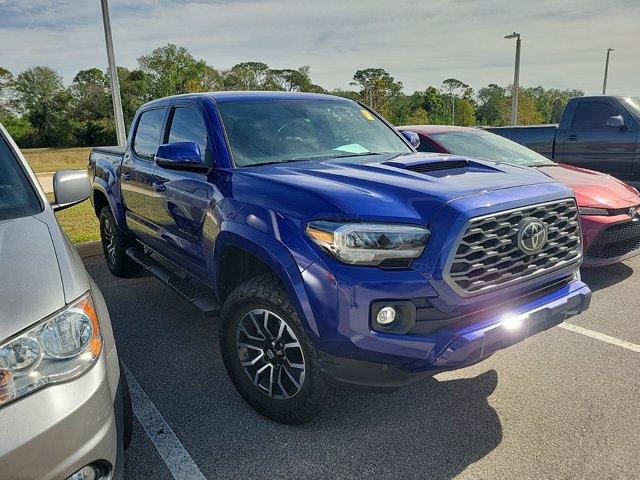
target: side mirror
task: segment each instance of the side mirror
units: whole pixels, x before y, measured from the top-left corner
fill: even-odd
[[[412,131],[402,131],[401,133],[410,144],[415,148],[417,148],[420,144],[420,138],[418,134]]]
[[[188,170],[199,171],[208,170],[202,158],[200,147],[196,142],[175,142],[157,146],[155,158],[156,164],[165,168],[179,170]]]
[[[53,179],[54,202],[51,206],[55,212],[69,207],[79,203],[85,200],[91,196],[91,183],[87,173],[88,172],[75,170],[62,170],[55,173]]]
[[[606,124],[607,127],[621,128],[625,125],[623,117],[620,115],[616,115],[618,116],[612,116],[607,119]]]

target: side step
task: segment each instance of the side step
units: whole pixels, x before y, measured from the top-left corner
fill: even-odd
[[[187,280],[180,277],[172,272],[150,256],[146,254],[138,247],[131,247],[125,252],[128,256],[186,300],[207,316],[218,316],[221,310],[221,305],[209,294],[204,290],[192,284]]]

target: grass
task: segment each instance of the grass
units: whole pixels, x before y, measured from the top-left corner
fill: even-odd
[[[33,170],[37,173],[44,172],[51,172],[66,169],[86,169],[91,148],[89,147],[80,147],[76,148],[62,148],[58,149],[52,148],[22,149],[22,152]]]
[[[73,243],[77,243],[100,240],[99,223],[92,205],[88,199],[79,204],[56,213],[56,216],[62,228]],[[47,194],[49,201],[53,201],[53,194]]]

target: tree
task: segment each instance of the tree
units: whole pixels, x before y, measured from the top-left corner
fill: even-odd
[[[14,83],[14,87],[18,98],[18,103],[26,118],[33,128],[33,134],[31,140],[32,146],[67,146],[71,140],[71,131],[69,119],[69,113],[72,97],[64,87],[61,77],[52,69],[42,66],[36,66],[28,69],[18,75]]]
[[[130,70],[124,67],[117,67],[120,86],[125,124],[128,128],[132,121],[136,111],[143,104],[152,99],[152,85],[153,79],[151,75],[139,69]]]
[[[503,121],[502,113],[508,100],[506,89],[495,84],[491,84],[486,87],[482,88],[478,91],[478,100],[479,104],[476,110],[476,117],[480,125],[501,126]]]
[[[234,66],[223,74],[225,88],[233,90],[265,90],[270,79],[270,69],[265,63],[259,62],[244,62]]]
[[[540,124],[544,122],[544,117],[538,109],[534,97],[526,90],[520,87],[518,98],[518,110],[517,115],[519,124],[525,125],[534,124]],[[511,119],[512,97],[509,97],[502,107],[502,125],[510,125]]]
[[[108,76],[98,68],[79,71],[74,78],[70,88],[70,92],[74,99],[73,112],[74,119],[79,120],[99,120],[112,117],[112,112],[110,90],[110,82]]]
[[[11,114],[12,108],[12,104],[14,100],[13,81],[13,76],[11,72],[4,68],[0,67],[0,119],[7,117]]]
[[[456,99],[458,95],[469,91],[469,86],[463,82],[457,79],[453,78],[448,78],[443,81],[443,87],[448,93],[451,99],[452,110],[451,113],[451,123],[455,126],[455,113]]]
[[[392,103],[400,94],[403,87],[401,82],[396,82],[392,76],[382,68],[370,68],[362,70],[357,70],[350,85],[360,87],[360,95],[361,99],[374,109],[386,116],[392,111]]]
[[[169,44],[154,50],[149,55],[141,56],[138,60],[141,71],[149,75],[151,82],[151,93],[154,98],[168,96],[176,94],[209,90],[218,88],[221,79],[217,71],[206,64],[205,60],[197,60],[183,47],[179,47],[173,44]]]

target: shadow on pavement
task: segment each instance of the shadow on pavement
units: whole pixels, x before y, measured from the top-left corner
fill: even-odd
[[[279,425],[257,414],[241,399],[228,378],[218,350],[217,319],[205,318],[152,277],[118,280],[109,274],[102,259],[85,260],[88,270],[103,292],[108,305],[120,356],[207,478],[414,478],[449,479],[488,454],[502,442],[502,424],[488,398],[497,386],[497,372],[489,370],[475,377],[451,380],[429,379],[388,394],[372,394],[357,392],[339,392],[334,402],[313,423],[302,426]],[[138,425],[131,453],[127,453],[127,479],[147,478],[155,461],[158,471],[167,471]]]
[[[589,286],[592,291],[596,291],[604,289],[623,281],[630,277],[633,273],[633,269],[625,263],[618,263],[606,266],[591,268],[583,268],[580,270],[583,282],[584,282]]]

